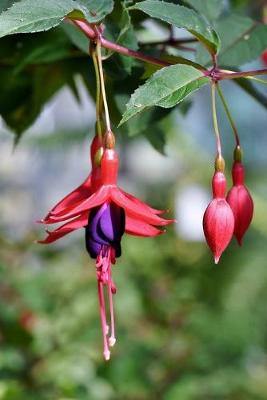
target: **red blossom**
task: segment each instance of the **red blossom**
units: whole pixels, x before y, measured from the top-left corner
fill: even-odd
[[[215,262],[217,264],[223,252],[231,241],[234,229],[234,216],[230,207],[225,198],[226,184],[226,180],[224,174],[221,172],[215,172],[212,182],[213,195],[213,199],[208,206],[203,217],[203,228],[207,243],[213,253]]]
[[[147,237],[157,236],[165,231],[158,228],[170,224],[174,220],[167,220],[159,216],[164,212],[152,208],[142,201],[127,193],[117,186],[119,159],[114,147],[114,137],[110,132],[105,139],[105,151],[97,138],[94,139],[91,148],[92,172],[83,183],[53,207],[44,219],[38,222],[46,224],[52,224],[62,222],[66,222],[53,231],[47,231],[47,237],[38,243],[51,243],[84,226],[86,247],[90,257],[96,259],[96,270],[98,285],[99,306],[103,340],[103,356],[108,361],[110,357],[110,348],[116,343],[113,304],[113,296],[116,292],[116,288],[112,278],[112,266],[121,254],[121,238],[125,232],[132,235]],[[107,297],[109,305],[110,327],[107,323],[107,317],[104,293],[104,287],[107,287]]]
[[[229,192],[227,196],[227,201],[231,208],[234,215],[235,221],[234,234],[239,244],[241,246],[243,237],[249,226],[252,220],[254,207],[252,198],[248,190],[244,184],[244,167],[242,163],[236,160],[233,165],[232,172],[233,186]]]
[[[267,49],[262,53],[261,58],[264,64],[267,65]]]

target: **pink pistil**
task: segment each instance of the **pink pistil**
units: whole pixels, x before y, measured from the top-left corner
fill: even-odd
[[[110,347],[114,346],[116,342],[115,333],[114,311],[113,304],[113,296],[116,292],[116,288],[112,280],[112,276],[111,265],[115,263],[115,253],[114,249],[110,246],[102,246],[101,252],[97,258],[96,263],[96,270],[98,282],[98,290],[100,313],[101,324],[102,328],[103,342],[103,352],[105,360],[108,361],[110,358]],[[109,326],[107,325],[106,314],[105,300],[104,293],[104,286],[107,286],[107,292],[109,305],[110,317],[110,336],[108,339],[107,337],[109,333]]]
[[[98,281],[98,294],[99,300],[100,314],[102,331],[103,339],[103,354],[106,361],[110,360],[110,353],[108,344],[106,334],[108,327],[106,323],[106,318],[105,303],[103,289],[103,283],[100,281]]]

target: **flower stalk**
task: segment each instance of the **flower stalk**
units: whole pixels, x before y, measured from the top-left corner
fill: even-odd
[[[212,82],[211,85],[211,94],[212,110],[212,114],[215,137],[216,137],[217,160],[222,160],[222,150],[220,134],[218,123],[217,113],[216,104],[216,86],[217,86],[216,82]],[[219,168],[220,171],[223,172],[224,168],[223,169]]]
[[[93,62],[95,71],[96,83],[96,128],[99,139],[103,138],[102,137],[101,116],[102,118],[102,103],[101,90],[101,86],[99,70],[98,63],[95,46],[92,42],[90,48],[90,52]]]
[[[238,147],[240,147],[240,141],[237,129],[232,116],[229,108],[226,101],[219,83],[217,83],[216,87],[222,103],[226,114],[232,129],[235,139],[237,148]]]
[[[106,95],[105,85],[104,78],[103,68],[102,63],[101,46],[101,42],[99,39],[97,42],[96,49],[97,59],[99,74],[101,89],[102,96],[104,107],[105,112],[105,116],[106,126],[107,132],[111,132],[111,126],[109,112]]]

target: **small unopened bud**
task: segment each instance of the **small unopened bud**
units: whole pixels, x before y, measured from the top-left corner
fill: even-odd
[[[267,50],[266,50],[261,54],[261,58],[264,64],[267,65]]]
[[[242,163],[235,161],[233,165],[232,172],[233,186],[229,192],[227,196],[227,201],[231,208],[234,215],[235,221],[234,234],[239,244],[242,245],[242,240],[245,233],[249,227],[253,217],[254,206],[252,198],[249,192],[244,183],[244,167]]]
[[[112,131],[108,131],[105,133],[104,140],[104,145],[106,149],[113,149],[115,146],[115,137]]]
[[[221,172],[215,172],[212,182],[213,194],[213,199],[208,206],[203,217],[203,228],[206,240],[214,256],[215,263],[218,263],[222,253],[226,248],[230,242],[234,231],[234,216],[230,206],[225,199],[226,181],[224,174]]]
[[[90,154],[92,165],[93,166],[96,154],[98,151],[102,146],[102,141],[99,137],[98,135],[95,135],[92,141],[90,148]]]
[[[225,162],[222,156],[218,156],[215,161],[215,171],[217,172],[221,172],[223,173],[225,169]]]
[[[101,162],[104,151],[103,147],[100,147],[95,154],[94,161],[94,165],[95,167],[99,167],[101,166]]]
[[[240,146],[238,145],[237,145],[234,151],[234,160],[238,162],[241,162],[242,160],[242,151]]]

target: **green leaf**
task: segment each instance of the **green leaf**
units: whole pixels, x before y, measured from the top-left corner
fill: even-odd
[[[128,119],[150,107],[155,106],[160,106],[166,108],[172,107],[180,102],[190,94],[198,89],[209,81],[208,78],[203,77],[202,72],[188,65],[177,65],[166,67],[157,72],[142,86],[137,89],[126,106],[126,110],[120,123],[120,125],[128,120]]]
[[[267,46],[267,26],[259,23],[247,17],[236,15],[231,15],[216,23],[216,30],[221,40],[221,46],[218,58],[219,64],[231,67],[237,67],[253,60],[257,58]],[[197,61],[203,65],[209,63],[210,58],[208,54],[205,50],[199,48],[197,56]]]
[[[0,13],[5,10],[12,6],[16,1],[19,1],[17,0],[1,0],[0,9]]]
[[[30,68],[25,68],[17,73],[15,71],[17,67],[5,66],[0,66],[0,83],[1,87],[0,98],[0,113],[6,123],[16,134],[16,142],[21,135],[35,120],[39,115],[43,107],[60,88],[67,85],[74,91],[75,85],[74,78],[79,73],[90,81],[89,85],[92,89],[94,76],[93,72],[87,59],[81,58],[61,60],[56,63],[48,64],[35,65]]]
[[[201,13],[206,16],[209,20],[214,20],[218,18],[221,14],[223,10],[224,6],[224,2],[221,0],[184,0],[186,1],[184,2],[193,7],[196,11]]]
[[[111,0],[57,0],[35,0],[34,2],[31,0],[21,0],[20,2],[13,5],[7,10],[0,14],[0,37],[12,34],[21,33],[30,33],[48,30],[58,25],[64,18],[66,16],[75,10],[79,11],[79,16],[83,16],[91,23],[100,22],[108,13],[112,11],[113,5],[113,1]]]
[[[17,73],[27,65],[51,63],[72,57],[73,53],[73,48],[68,38],[60,28],[57,28],[52,31],[38,33],[30,35],[19,35],[19,40],[14,40],[15,43],[19,43],[20,47],[16,53],[16,66],[13,73]],[[1,38],[0,47],[1,50],[1,42],[6,40],[10,43],[10,37]],[[17,37],[13,36],[12,39]]]
[[[83,52],[87,54],[88,54],[89,48],[89,40],[83,33],[83,32],[71,24],[62,24],[62,28],[72,43],[79,49]]]
[[[76,9],[80,10],[84,15],[87,20],[91,23],[97,23],[103,20],[106,16],[112,12],[114,5],[114,1],[112,0],[73,0],[76,5]],[[50,1],[54,2],[53,0]],[[65,0],[62,1],[65,2]]]
[[[137,41],[131,21],[130,15],[128,10],[126,9],[124,5],[121,6],[123,7],[120,21],[120,25],[121,29],[119,35],[117,39],[117,43],[126,47],[128,47],[134,50],[138,50],[138,45]],[[130,57],[122,56],[120,56],[121,61],[126,71],[130,74],[132,66],[134,60]]]
[[[206,46],[211,53],[216,53],[218,49],[219,45],[218,37],[216,33],[212,27],[197,13],[193,10],[186,7],[162,1],[152,0],[148,0],[136,4],[130,9],[135,9],[140,10],[146,13],[151,17],[156,18],[173,25],[179,28],[183,28],[187,30]]]
[[[121,2],[116,2],[114,9],[112,13],[105,21],[105,37],[109,40],[125,47],[128,47],[134,50],[138,50],[138,45],[136,37],[134,31],[129,12],[125,5],[125,1]],[[128,75],[131,73],[132,67],[136,64],[136,60],[132,57],[124,56],[109,49],[110,50],[105,49],[104,54],[105,59],[112,57],[113,78],[119,77],[120,80],[122,76]],[[108,69],[110,66],[108,61],[106,65]]]
[[[148,129],[142,132],[142,134],[149,142],[153,147],[156,150],[163,155],[165,155],[166,137],[166,132],[163,128],[156,124],[152,124]]]
[[[201,69],[203,68],[200,64],[193,62],[193,61],[180,56],[177,56],[166,54],[162,55],[159,55],[158,58],[171,64],[182,64],[189,65],[197,69]],[[144,66],[144,73],[142,77],[143,79],[147,79],[148,78],[154,73],[158,70],[162,69],[163,67],[159,65],[147,63],[145,63]]]

